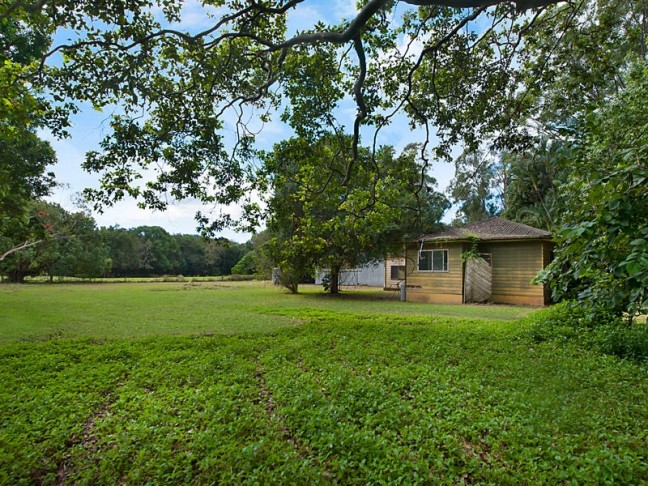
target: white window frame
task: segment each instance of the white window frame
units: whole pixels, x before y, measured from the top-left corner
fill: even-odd
[[[425,250],[421,250],[419,253],[418,265],[417,266],[419,272],[441,273],[445,273],[449,272],[449,249],[427,249]],[[430,262],[433,268],[434,263],[434,252],[445,252],[445,256],[444,260],[445,264],[445,269],[439,270],[430,269],[428,270],[424,270],[420,268],[421,264],[421,255],[426,252],[431,253]]]

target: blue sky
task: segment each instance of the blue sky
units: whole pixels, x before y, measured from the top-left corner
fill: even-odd
[[[53,169],[61,186],[57,188],[49,199],[69,210],[78,210],[74,202],[76,195],[86,187],[97,187],[97,175],[85,173],[81,168],[85,153],[90,150],[97,150],[99,142],[109,129],[109,111],[97,112],[88,104],[83,104],[80,113],[72,117],[71,137],[63,140],[57,140],[47,133],[41,133],[42,137],[50,141],[57,153],[58,162]],[[175,203],[165,212],[138,209],[134,200],[125,200],[112,207],[105,208],[104,214],[92,213],[99,226],[118,225],[125,228],[143,225],[156,225],[164,228],[171,233],[196,233],[194,214],[199,210],[209,210],[195,201],[183,201]],[[355,9],[355,0],[318,1],[306,2],[289,17],[288,26],[291,31],[308,29],[320,20],[332,22],[353,16]],[[381,133],[380,143],[394,146],[398,152],[411,142],[423,141],[423,131],[411,131],[405,116],[398,116],[392,125]],[[214,20],[207,16],[199,1],[187,0],[184,7],[182,23],[173,27],[195,32],[211,25]],[[277,119],[265,125],[255,139],[260,148],[271,148],[274,143],[291,136],[291,129]],[[432,174],[438,181],[439,189],[444,190],[455,172],[451,163],[435,162],[432,168]],[[338,121],[345,125],[351,130],[355,113],[355,105],[351,99],[346,99],[338,109]],[[227,230],[220,235],[240,242],[247,241],[251,235]],[[59,32],[56,38],[58,42],[64,41],[70,36],[65,32]],[[226,123],[225,130],[234,135],[234,126]],[[212,10],[212,14],[218,15],[218,11]],[[235,214],[237,208],[231,208]]]

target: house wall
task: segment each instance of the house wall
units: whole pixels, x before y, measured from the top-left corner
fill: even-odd
[[[345,269],[340,272],[340,285],[382,287],[384,286],[384,272],[385,262],[381,261],[372,264],[368,264],[364,266],[353,269]]]
[[[436,249],[448,249],[448,272],[419,272],[418,267],[418,257],[419,247],[408,247],[406,255],[406,300],[413,302],[448,303],[457,304],[463,303],[463,264],[461,257],[463,250],[463,243],[450,242],[446,243],[424,243],[423,250]]]
[[[543,306],[550,304],[550,292],[546,286],[534,284],[530,281],[550,262],[552,243],[548,241],[503,241],[493,242],[481,241],[478,251],[491,254],[492,274],[492,294],[489,301],[496,303]],[[469,243],[454,242],[424,244],[423,249],[447,249],[449,253],[448,258],[448,272],[418,272],[418,258],[419,246],[406,249],[407,301],[420,302],[462,304],[463,298],[464,266],[460,256]]]
[[[384,288],[386,290],[399,290],[399,286],[402,280],[400,279],[395,279],[391,278],[392,274],[392,266],[406,266],[406,261],[405,257],[390,257],[385,260]]]
[[[548,262],[549,254],[547,250],[548,243],[540,241],[482,242],[480,250],[492,254],[492,295],[490,301],[496,303],[532,305],[545,305],[547,294],[545,287],[541,285],[531,283],[531,281]]]

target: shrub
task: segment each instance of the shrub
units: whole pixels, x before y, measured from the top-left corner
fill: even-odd
[[[600,311],[593,315],[588,313],[586,309],[571,301],[565,301],[542,310],[534,314],[527,319],[530,324],[529,334],[532,339],[537,342],[560,339],[570,339],[591,331],[596,326],[612,320],[618,321],[613,315]]]
[[[255,279],[255,276],[253,275],[235,274],[231,274],[227,279],[231,281],[250,281]]]
[[[592,310],[572,301],[565,301],[537,312],[526,319],[529,326],[526,334],[533,342],[554,341],[571,342],[586,348],[595,349],[604,353],[638,361],[648,361],[648,325],[644,323],[636,323],[630,326],[620,317],[602,308]]]
[[[596,338],[600,349],[607,354],[638,361],[648,361],[648,324],[642,323],[629,326],[606,326],[596,330]]]
[[[331,285],[331,275],[330,273],[326,273],[322,278],[322,285],[325,291],[328,292],[329,292]]]
[[[250,251],[241,257],[241,259],[232,267],[231,272],[232,274],[249,275],[255,274],[257,270],[256,259],[256,251]]]
[[[281,266],[278,280],[281,286],[285,287],[292,293],[297,293],[299,284],[301,279],[301,273],[302,273],[300,269],[290,265],[286,265],[282,267]]]

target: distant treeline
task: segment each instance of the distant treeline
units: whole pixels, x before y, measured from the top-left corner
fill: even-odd
[[[195,235],[171,234],[159,226],[142,226],[130,229],[114,228],[101,228],[99,232],[106,247],[110,261],[110,267],[105,276],[120,277],[173,275],[198,276],[213,275],[229,275],[232,269],[241,258],[252,249],[250,243],[240,244],[224,239],[212,240]]]
[[[242,244],[225,239],[209,239],[194,235],[171,234],[159,226],[144,226],[128,229],[117,227],[97,228],[93,218],[82,212],[70,213],[58,205],[39,201],[34,204],[30,223],[23,225],[28,229],[14,236],[0,234],[0,253],[27,241],[35,241],[33,245],[12,253],[0,262],[0,274],[10,281],[21,282],[28,276],[71,277],[91,278],[102,277],[146,277],[170,275],[199,276],[212,276],[229,275],[236,264],[253,249],[252,241]],[[246,266],[238,266],[239,274],[247,271]]]

